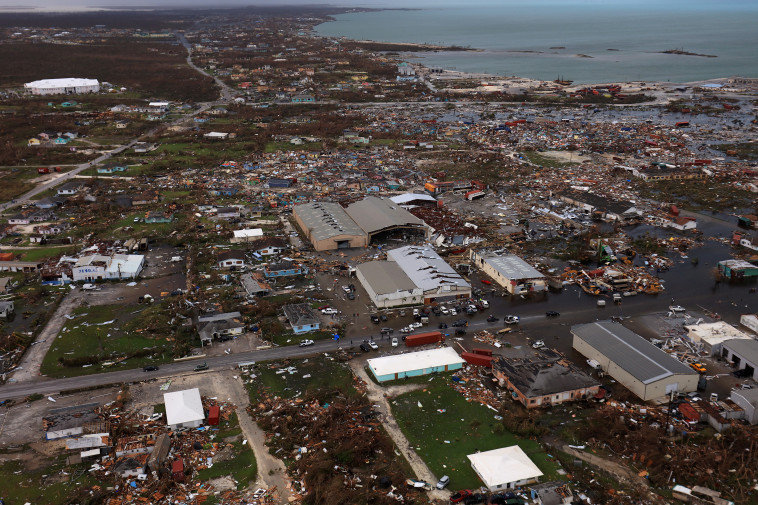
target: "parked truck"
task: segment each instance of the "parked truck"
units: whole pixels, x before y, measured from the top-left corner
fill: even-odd
[[[406,336],[405,343],[407,347],[411,347],[416,346],[444,341],[444,338],[441,332],[427,332],[414,335]]]
[[[461,353],[461,356],[466,362],[470,364],[479,366],[492,367],[493,356],[490,356],[468,352]]]

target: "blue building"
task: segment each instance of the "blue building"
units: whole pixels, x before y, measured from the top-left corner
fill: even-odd
[[[443,347],[409,353],[370,359],[367,362],[369,368],[379,382],[395,380],[407,377],[419,376],[439,372],[446,372],[461,369],[464,361],[453,348]]]
[[[267,182],[268,188],[287,188],[291,187],[293,183],[292,179],[280,178],[270,178]]]
[[[299,95],[296,95],[292,97],[291,102],[294,103],[311,103],[315,102],[315,100],[313,96],[308,94],[303,94]]]
[[[300,265],[290,261],[284,261],[279,263],[267,265],[264,271],[264,276],[267,278],[294,276],[308,273],[308,269]]]
[[[301,334],[319,330],[320,326],[320,321],[308,304],[292,304],[283,306],[284,313],[295,334]]]

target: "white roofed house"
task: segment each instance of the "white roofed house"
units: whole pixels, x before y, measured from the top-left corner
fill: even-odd
[[[145,260],[143,255],[114,254],[109,256],[104,255],[94,254],[95,255],[84,256],[78,259],[72,268],[72,276],[74,282],[90,282],[104,280],[109,280],[132,279],[138,277],[144,267]]]
[[[494,492],[505,489],[511,489],[536,482],[543,473],[530,459],[519,446],[511,446],[494,450],[467,455],[475,472],[490,491]]]
[[[175,430],[181,428],[193,428],[201,426],[205,420],[205,415],[198,387],[192,389],[168,393],[164,393],[164,400],[166,411],[166,417],[167,423],[170,429]]]

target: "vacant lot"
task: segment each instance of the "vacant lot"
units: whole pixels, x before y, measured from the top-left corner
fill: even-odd
[[[468,401],[460,394],[449,386],[450,374],[432,378],[424,389],[400,395],[391,402],[393,412],[401,428],[411,444],[436,476],[450,475],[452,489],[480,487],[481,482],[471,467],[467,455],[514,445],[519,445],[545,475],[542,480],[547,481],[558,477],[558,468],[536,441],[519,438],[505,430],[501,422],[495,418],[497,413],[478,403]]]
[[[251,404],[256,404],[260,399],[261,392],[265,392],[270,395],[288,399],[298,397],[318,396],[329,390],[338,390],[349,396],[358,395],[353,386],[353,375],[348,365],[323,356],[319,356],[310,359],[291,361],[280,361],[260,364],[255,372],[256,378],[250,381],[247,387],[250,394]]]
[[[81,307],[74,310],[65,326],[45,357],[41,369],[42,374],[53,377],[64,377],[77,376],[101,372],[105,369],[128,368],[136,368],[148,363],[154,364],[170,361],[173,357],[173,332],[167,322],[162,303],[151,305],[108,305]]]

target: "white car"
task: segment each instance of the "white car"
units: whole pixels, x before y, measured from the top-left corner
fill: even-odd
[[[393,347],[397,347],[398,345],[398,339],[395,337],[393,337],[391,342],[391,346]]]
[[[314,345],[314,341],[309,339],[304,340],[300,341],[299,345],[300,347],[304,347]]]
[[[336,314],[339,312],[335,309],[331,308],[326,308],[321,310],[322,314],[327,315],[331,315]]]
[[[375,350],[379,349],[378,343],[377,345],[372,339],[369,343],[368,343],[371,348],[371,349]]]
[[[448,308],[444,306],[441,306],[440,309],[441,314],[445,315],[449,315],[450,312]]]
[[[454,316],[457,315],[457,310],[455,308],[451,308],[450,311],[450,315]]]
[[[521,319],[517,316],[511,315],[506,315],[504,318],[504,323],[507,324],[518,324],[520,320]]]
[[[412,329],[408,327],[404,327],[399,330],[402,333],[409,333],[413,330]]]
[[[414,308],[412,312],[413,316],[416,316],[420,314],[420,312],[418,308]]]
[[[350,287],[348,286],[342,286],[342,290],[346,293],[350,293],[351,291]]]
[[[412,322],[410,326],[414,328],[420,328],[424,325],[420,322],[414,322],[413,324]]]
[[[685,308],[679,305],[673,305],[668,307],[671,312],[677,313],[680,312],[685,312],[686,310]]]
[[[544,341],[540,340],[536,340],[532,345],[533,348],[538,349],[545,347],[545,345]]]
[[[480,302],[483,307],[485,308],[489,308],[489,302],[486,300],[481,300]]]

